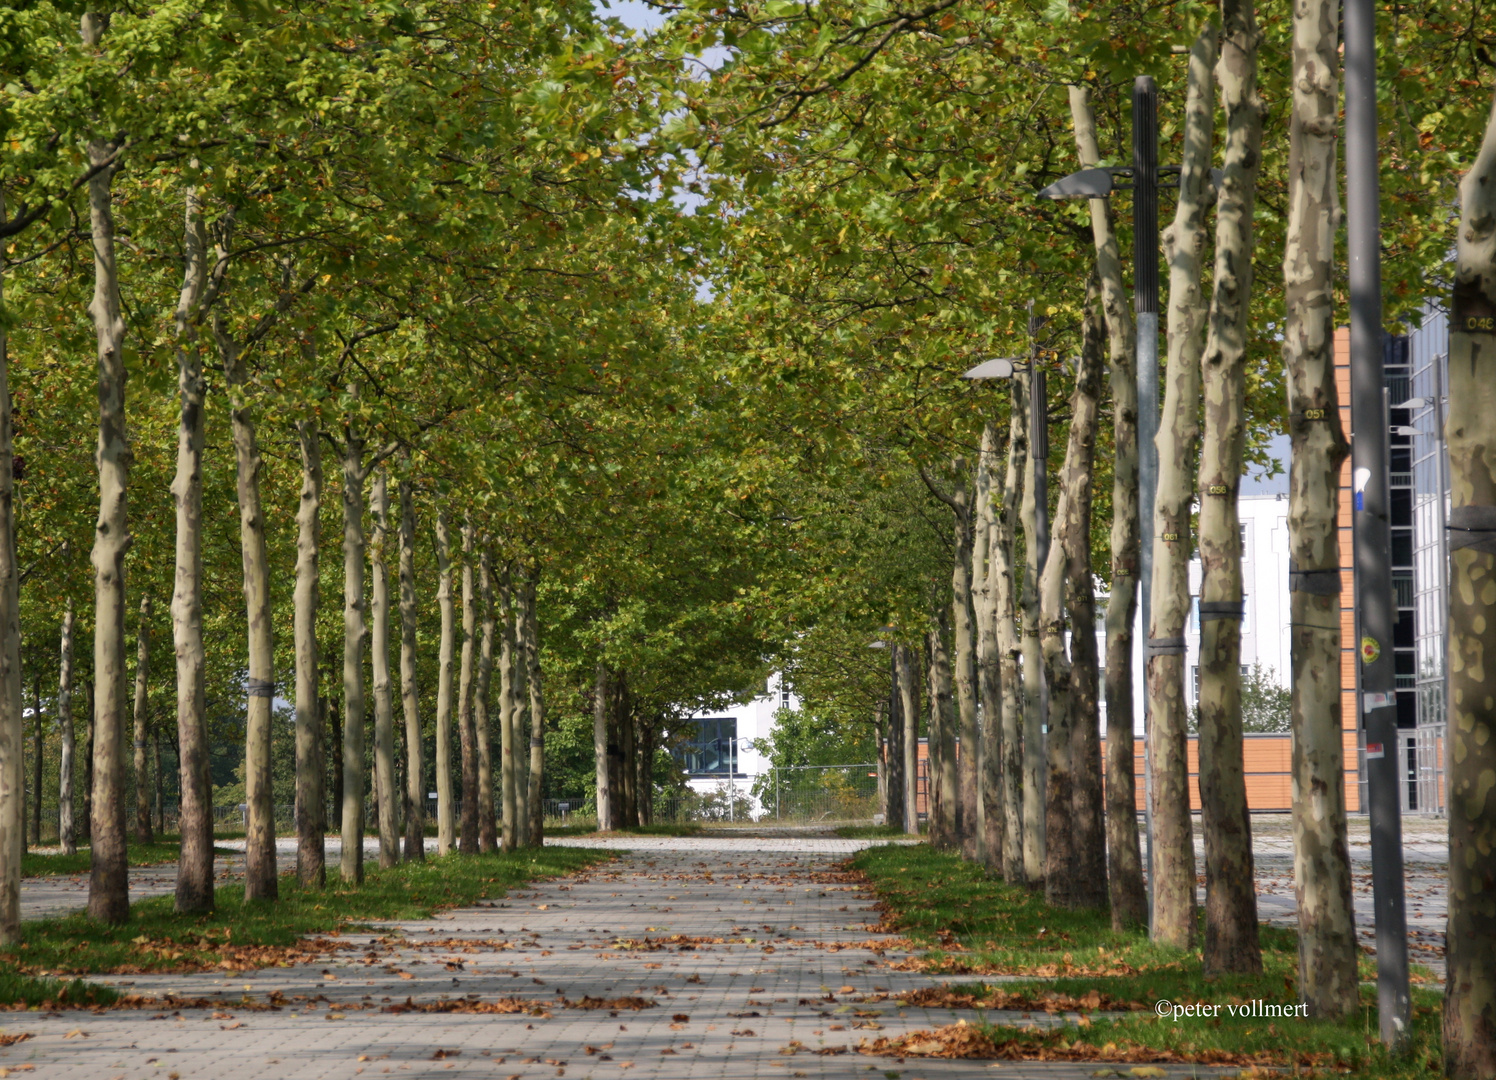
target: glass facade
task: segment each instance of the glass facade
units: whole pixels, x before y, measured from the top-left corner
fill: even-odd
[[[1443,736],[1446,719],[1446,658],[1448,555],[1446,526],[1448,507],[1448,461],[1443,437],[1447,403],[1445,389],[1447,372],[1448,326],[1444,312],[1429,311],[1421,328],[1409,336],[1410,392],[1405,424],[1417,430],[1410,440],[1413,575],[1411,584],[1414,613],[1414,660],[1411,678],[1416,698],[1416,725],[1404,751],[1409,764],[1409,782],[1404,808],[1411,811],[1442,812]],[[1405,678],[1399,673],[1399,688]]]
[[[736,718],[701,718],[694,721],[696,731],[692,740],[681,747],[679,753],[686,771],[693,776],[712,776],[743,775],[735,771],[738,765],[738,753],[736,744],[737,728]]]

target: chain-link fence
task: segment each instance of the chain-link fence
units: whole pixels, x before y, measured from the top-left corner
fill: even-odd
[[[764,811],[760,820],[787,823],[871,822],[880,811],[880,799],[878,769],[874,763],[848,765],[786,767],[772,770],[755,781],[753,792]]]

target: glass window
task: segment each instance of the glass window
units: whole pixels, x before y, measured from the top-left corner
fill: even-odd
[[[696,731],[692,740],[679,749],[685,768],[691,775],[728,775],[736,763],[736,718],[704,718],[694,721]]]

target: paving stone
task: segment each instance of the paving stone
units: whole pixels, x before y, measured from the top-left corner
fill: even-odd
[[[873,1059],[850,1051],[860,1039],[932,1027],[977,1014],[855,1000],[933,985],[941,980],[889,967],[903,955],[868,927],[878,919],[871,893],[836,874],[836,863],[865,842],[781,833],[562,842],[619,849],[617,859],[571,877],[517,889],[501,900],[444,913],[436,919],[380,925],[373,933],[344,936],[349,948],[319,963],[247,973],[100,977],[130,992],[220,1000],[217,1008],[7,1016],[5,1032],[34,1032],[35,1038],[0,1050],[0,1067],[34,1064],[38,1078],[267,1080],[353,1077],[644,1080],[797,1080],[802,1077],[928,1080],[946,1076],[1089,1077],[1098,1065]],[[518,997],[549,1015],[381,1011],[402,1006]],[[640,996],[658,1003],[643,1010],[582,1010],[562,1002]],[[991,1016],[1009,1022],[1049,1025],[1065,1019],[1044,1014]],[[1166,1070],[1172,1076],[1206,1076],[1220,1071],[1183,1066]],[[241,1002],[265,1003],[274,995],[285,1003],[276,1011],[248,1010]],[[784,1055],[794,1041],[805,1049]]]

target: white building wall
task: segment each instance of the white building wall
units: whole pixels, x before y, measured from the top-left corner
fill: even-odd
[[[692,715],[687,722],[711,718],[732,718],[736,720],[737,742],[736,767],[731,785],[745,792],[757,777],[770,770],[769,758],[753,747],[758,740],[767,740],[773,728],[775,714],[780,708],[798,709],[800,700],[789,690],[779,672],[768,677],[766,693],[744,704],[716,710],[701,711]],[[729,786],[728,776],[724,773],[719,775],[693,776],[688,780],[688,786],[702,794],[725,789]]]

